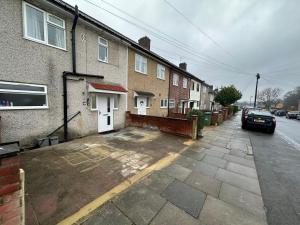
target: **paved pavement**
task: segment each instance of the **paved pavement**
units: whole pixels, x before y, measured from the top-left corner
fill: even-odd
[[[255,160],[264,202],[267,212],[268,225],[300,225],[300,150],[294,142],[300,142],[300,121],[290,120],[277,117],[277,127],[274,135],[271,135],[258,132],[249,132],[255,156]]]
[[[134,128],[127,128],[115,133],[103,135],[94,135],[53,146],[25,152],[21,156],[21,163],[26,175],[26,225],[56,224],[65,218],[75,213],[84,206],[126,180],[134,176],[166,156],[171,152],[177,152],[185,148],[187,139],[163,133],[153,130]]]
[[[250,225],[266,225],[266,218],[253,156],[249,155],[252,151],[248,132],[240,129],[239,117],[235,117],[222,125],[208,130],[203,139],[181,154],[179,158],[167,167],[154,172],[143,180],[94,211],[88,216],[82,219],[78,224],[89,225],[112,225],[129,224],[142,225],[146,224],[157,225]]]

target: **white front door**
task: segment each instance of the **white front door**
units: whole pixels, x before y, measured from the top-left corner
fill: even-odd
[[[138,114],[141,115],[146,115],[146,114],[147,98],[145,97],[137,97],[137,102]]]
[[[112,95],[99,95],[97,96],[98,116],[98,132],[104,132],[108,131],[113,130],[113,113],[114,99]]]

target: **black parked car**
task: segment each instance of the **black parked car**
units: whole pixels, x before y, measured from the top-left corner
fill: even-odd
[[[286,115],[286,111],[284,110],[278,110],[273,114],[276,116],[285,116]]]
[[[242,117],[242,128],[245,129],[250,128],[267,130],[267,132],[273,134],[275,130],[276,126],[276,120],[274,116],[269,112],[265,112],[257,110],[250,110],[247,114],[246,112],[243,119]]]

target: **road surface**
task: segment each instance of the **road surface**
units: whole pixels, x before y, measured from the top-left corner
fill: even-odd
[[[277,121],[277,127],[274,135],[252,131],[248,131],[252,142],[256,166],[258,174],[263,198],[266,210],[268,223],[270,225],[300,225],[300,121],[287,119],[284,117],[276,117]]]

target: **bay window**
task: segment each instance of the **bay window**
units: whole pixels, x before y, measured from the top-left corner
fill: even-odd
[[[47,86],[43,85],[39,85],[31,84],[20,83],[6,82],[0,81],[0,109],[37,109],[48,108],[47,93]]]

